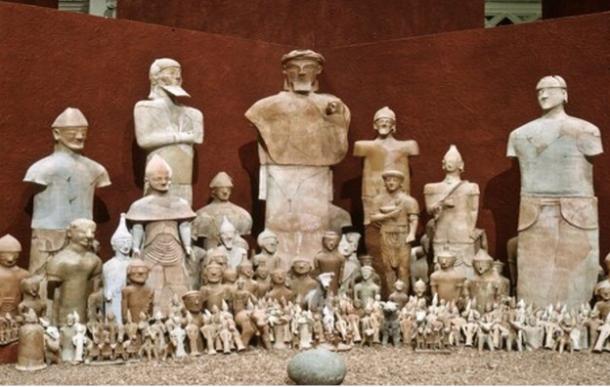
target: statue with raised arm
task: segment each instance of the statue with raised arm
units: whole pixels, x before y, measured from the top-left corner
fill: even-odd
[[[285,269],[290,267],[292,259],[298,257],[311,260],[317,251],[322,234],[329,229],[337,231],[351,224],[351,218],[348,212],[332,204],[333,190],[331,166],[335,165],[343,159],[348,149],[347,137],[350,120],[350,111],[340,99],[330,94],[317,93],[318,87],[317,76],[321,73],[325,59],[320,54],[310,50],[295,50],[283,56],[282,63],[284,78],[284,90],[275,95],[260,100],[251,106],[245,114],[246,118],[255,126],[258,133],[258,144],[260,167],[259,180],[259,199],[266,201],[265,228],[277,234],[279,241],[279,256],[286,260],[281,267]]]
[[[194,146],[203,142],[204,133],[203,128],[203,116],[201,111],[181,104],[178,99],[191,96],[182,87],[181,65],[176,61],[168,58],[162,58],[154,61],[149,69],[150,89],[148,99],[140,101],[134,106],[134,117],[136,140],[139,146],[147,152],[147,165],[155,154],[162,157],[170,166],[174,172],[173,183],[170,189],[172,193],[184,199],[191,205],[192,201],[193,162],[195,150]]]
[[[125,214],[123,212],[120,219],[119,225],[111,238],[111,243],[115,256],[103,264],[103,290],[105,305],[105,312],[107,316],[111,311],[116,319],[117,324],[123,325],[121,299],[122,290],[127,284],[127,273],[133,241],[133,239],[126,226]]]
[[[536,86],[539,104],[542,109],[542,116],[512,131],[508,140],[507,156],[518,158],[521,175],[521,196],[518,227],[517,279],[517,297],[541,307],[551,304],[564,303],[569,308],[575,308],[591,299],[599,269],[599,238],[597,201],[593,186],[593,170],[592,157],[603,153],[600,131],[596,126],[584,120],[569,115],[564,111],[568,96],[566,82],[561,76],[544,76]]]

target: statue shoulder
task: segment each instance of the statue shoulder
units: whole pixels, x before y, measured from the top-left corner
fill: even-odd
[[[420,154],[419,146],[417,142],[414,140],[403,140],[405,141],[401,141],[401,150],[405,153],[410,156],[415,156]]]
[[[54,155],[50,155],[46,157],[37,161],[29,167],[23,180],[26,182],[30,182],[47,186],[50,182],[51,176],[53,172],[59,166]]]
[[[367,155],[372,147],[373,148],[375,144],[374,140],[359,140],[354,143],[354,146],[353,155],[357,157],[362,157],[367,156]]]
[[[282,91],[278,93],[261,99],[257,101],[247,110],[245,114],[246,118],[251,121],[255,121],[259,114],[267,109],[271,106],[275,104],[283,102],[288,100],[287,96],[287,92]]]
[[[435,183],[428,183],[424,185],[424,189],[423,191],[424,195],[429,195],[442,193],[446,191],[447,189],[447,185],[443,182],[439,182]]]
[[[137,102],[134,107],[134,112],[137,111],[141,111],[151,109],[164,109],[166,104],[163,100],[159,99],[149,99],[145,100],[142,100]]]

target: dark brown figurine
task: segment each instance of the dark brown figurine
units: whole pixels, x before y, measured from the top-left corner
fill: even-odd
[[[267,297],[277,301],[283,300],[287,302],[290,301],[294,301],[295,294],[286,284],[286,274],[282,269],[277,269],[272,271],[271,275],[272,289],[267,293]]]
[[[144,261],[138,258],[133,258],[127,269],[128,285],[122,289],[122,311],[123,321],[127,321],[128,314],[129,312],[135,324],[139,323],[142,315],[151,316],[153,311],[154,290],[146,285],[150,269]]]
[[[305,298],[308,293],[318,287],[318,282],[310,276],[311,270],[312,270],[311,265],[306,259],[298,258],[292,262],[291,273],[291,288],[295,295],[301,302],[301,306],[304,307],[305,303]]]
[[[0,315],[4,316],[7,312],[14,316],[18,315],[18,306],[22,299],[20,282],[29,275],[28,271],[16,266],[19,255],[22,249],[19,241],[9,234],[0,238]]]
[[[323,273],[332,272],[334,275],[328,289],[328,291],[336,295],[338,294],[339,285],[342,278],[342,275],[345,259],[337,249],[340,238],[336,232],[332,231],[327,231],[322,238],[322,243],[323,249],[314,257],[314,273],[316,276]]]

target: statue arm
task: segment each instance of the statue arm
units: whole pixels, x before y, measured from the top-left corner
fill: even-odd
[[[142,246],[145,233],[143,224],[139,223],[135,223],[131,230],[133,241],[132,248],[133,254],[134,252],[134,257],[139,257],[141,252],[140,250]]]
[[[162,118],[160,114],[156,114],[158,109],[154,108],[136,106],[134,110],[135,133],[137,142],[140,147],[146,150],[150,150],[167,145],[179,143],[178,134],[170,125],[168,121]],[[169,125],[165,127],[159,128],[160,125]]]
[[[183,246],[187,255],[192,258],[192,251],[191,242],[192,244],[191,235],[191,226],[190,222],[186,221],[184,221],[179,224],[179,231]]]
[[[416,214],[410,214],[408,220],[409,218],[409,233],[406,240],[406,243],[410,243],[416,240],[416,233],[418,225],[419,220],[419,216]]]

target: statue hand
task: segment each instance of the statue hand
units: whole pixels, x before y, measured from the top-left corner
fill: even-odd
[[[339,113],[342,111],[342,107],[340,102],[336,101],[332,102],[329,102],[326,107],[326,114],[329,115]]]
[[[185,248],[185,252],[187,256],[189,259],[193,259],[193,253],[192,246],[191,248],[190,246]]]
[[[406,239],[406,243],[409,244],[415,241],[415,235],[413,235],[410,233],[407,237]]]
[[[446,207],[455,207],[455,204],[453,198],[446,198],[443,204]]]
[[[133,258],[137,258],[137,259],[141,258],[141,254],[140,249],[134,248],[132,254]]]

